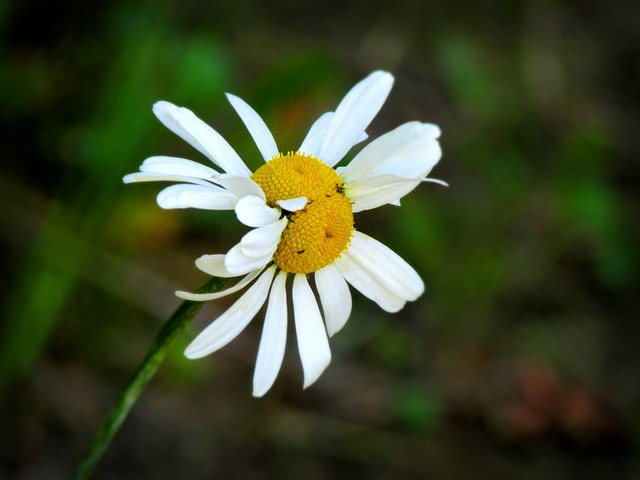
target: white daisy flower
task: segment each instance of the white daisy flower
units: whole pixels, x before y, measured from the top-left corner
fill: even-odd
[[[243,330],[267,301],[267,308],[253,382],[253,395],[259,397],[270,389],[281,367],[287,336],[287,296],[291,294],[295,328],[304,374],[304,389],[315,382],[330,362],[331,354],[327,335],[332,336],[344,326],[351,312],[352,301],[348,283],[388,312],[396,312],[423,294],[424,284],[415,270],[389,248],[354,228],[353,214],[387,204],[399,205],[400,199],[423,181],[437,181],[426,177],[442,155],[438,140],[440,129],[432,124],[409,122],[371,142],[345,167],[333,168],[353,146],[367,138],[366,129],[387,98],[394,80],[390,73],[376,71],[353,87],[333,112],[328,112],[319,117],[296,152],[282,154],[262,118],[239,97],[226,95],[248,129],[266,163],[252,173],[232,147],[218,133],[188,110],[163,101],[155,103],[153,110],[162,123],[210,159],[214,167],[179,158],[162,156],[147,158],[138,172],[124,177],[124,182],[167,181],[180,182],[162,190],[156,199],[162,208],[196,208],[214,210],[234,210],[241,223],[253,228],[225,255],[204,255],[196,260],[196,266],[205,273],[218,277],[243,277],[227,290],[209,294],[175,292],[182,299],[198,301],[213,300],[250,287],[231,307],[201,332],[185,351],[187,358],[200,358],[225,346]],[[309,274],[314,276],[317,298],[308,280]]]

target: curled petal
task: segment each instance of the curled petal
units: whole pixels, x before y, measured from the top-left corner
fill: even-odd
[[[225,266],[225,259],[226,255],[222,254],[215,254],[211,255],[204,255],[195,260],[196,267],[205,273],[215,277],[228,278],[238,276],[228,271]]]
[[[363,180],[352,186],[345,187],[346,194],[351,201],[354,213],[379,207],[388,203],[398,206],[400,205],[400,199],[421,183],[425,182],[436,183],[447,187],[447,183],[437,179],[429,178],[412,178],[400,177],[393,175],[381,175]]]
[[[242,289],[257,277],[262,272],[263,268],[260,268],[252,271],[248,274],[236,284],[231,287],[224,290],[212,293],[205,293],[201,294],[182,291],[176,291],[175,294],[180,298],[192,301],[211,301],[234,293]]]
[[[241,239],[240,246],[243,254],[250,258],[254,258],[271,257],[277,248],[280,241],[281,235],[288,222],[287,218],[284,217],[278,221],[253,230],[249,232]]]
[[[237,199],[229,193],[213,185],[206,186],[186,184],[179,184],[167,187],[160,192],[157,197],[157,202],[160,207],[167,209],[192,208],[215,210],[229,210],[234,208]]]
[[[185,356],[192,359],[203,357],[223,347],[231,341],[245,328],[265,302],[276,268],[273,266],[264,272],[256,282],[226,311],[197,336],[195,340],[185,349]]]
[[[257,269],[261,269],[271,261],[272,254],[254,258],[248,256],[244,253],[240,244],[238,244],[230,249],[225,258],[225,268],[231,273],[235,275],[242,275]]]
[[[261,227],[276,222],[280,216],[279,210],[268,206],[262,198],[251,195],[249,195],[240,199],[235,206],[235,211],[238,218],[243,224],[252,227]]]

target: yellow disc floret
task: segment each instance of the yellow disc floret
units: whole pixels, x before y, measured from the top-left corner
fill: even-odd
[[[268,206],[277,207],[277,201],[301,197],[307,197],[307,204],[303,209],[295,212],[284,212],[288,217],[289,221],[274,256],[274,262],[282,270],[291,273],[309,273],[314,272],[330,264],[347,249],[353,232],[353,215],[351,203],[344,193],[342,180],[334,170],[314,157],[297,152],[284,155],[280,154],[258,169],[251,177],[264,191]]]

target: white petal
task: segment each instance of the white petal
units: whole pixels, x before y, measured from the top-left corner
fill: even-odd
[[[251,195],[242,198],[238,201],[235,207],[235,211],[238,218],[245,225],[252,227],[261,227],[276,222],[280,216],[280,211],[275,208],[268,207],[262,198]]]
[[[268,161],[278,154],[278,148],[273,136],[265,123],[256,111],[251,108],[248,104],[238,97],[231,94],[226,94],[229,101],[240,117],[254,140],[265,161]]]
[[[287,319],[286,272],[281,271],[276,277],[272,285],[257,358],[253,381],[253,396],[261,397],[272,387],[281,367],[285,351],[287,332]]]
[[[364,148],[340,173],[341,177],[347,185],[353,184],[374,176],[387,175],[393,175],[410,178],[421,178],[426,176],[440,159],[442,153],[438,142],[436,138],[440,130],[434,125],[417,122],[409,122],[379,137]]]
[[[346,323],[349,317],[352,306],[352,301],[348,286],[344,278],[337,268],[333,265],[329,265],[315,272],[315,280],[322,306],[328,334],[332,336],[340,330]]]
[[[254,259],[266,257],[271,257],[274,253],[280,241],[282,233],[288,222],[287,218],[284,217],[278,221],[253,230],[249,232],[241,239],[240,246],[242,253],[249,258]]]
[[[222,186],[230,192],[237,198],[239,199],[249,195],[256,196],[264,200],[266,200],[264,193],[258,184],[250,178],[241,176],[220,174],[210,180]]]
[[[278,200],[276,203],[284,210],[291,212],[295,212],[302,209],[306,206],[308,201],[307,197],[299,197],[286,200]]]
[[[165,209],[188,208],[195,208],[213,210],[226,210],[233,209],[237,199],[229,193],[213,185],[206,186],[185,184],[179,184],[167,187],[160,192],[157,197],[157,202],[160,207]]]
[[[354,144],[354,146],[368,139],[368,134],[364,131],[363,131],[359,138],[358,138]]]
[[[337,108],[328,128],[321,145],[318,157],[329,166],[333,166],[340,161],[349,150],[359,141],[367,127],[381,108],[387,97],[393,84],[393,76],[387,72],[376,71],[354,86],[347,94]]]
[[[271,261],[272,254],[261,257],[253,258],[247,256],[243,253],[240,243],[229,250],[225,258],[225,266],[230,273],[237,275],[245,274],[256,269],[260,269],[267,265]]]
[[[228,210],[233,209],[237,199],[227,192],[200,191],[190,190],[181,193],[178,200],[183,205],[187,207],[194,208],[212,210]]]
[[[327,112],[322,115],[314,122],[298,150],[300,152],[311,155],[317,158],[320,152],[320,148],[328,127],[335,112]]]
[[[162,101],[154,103],[153,111],[164,125],[193,146],[228,173],[247,177],[251,175],[250,171],[235,151],[223,137],[189,110],[185,108],[178,107],[168,102]]]
[[[293,300],[295,323],[298,346],[304,373],[304,389],[314,383],[330,363],[331,355],[327,336],[318,305],[313,293],[304,274],[295,274],[292,294]]]
[[[263,273],[257,281],[230,308],[198,335],[185,351],[185,356],[192,359],[202,357],[215,351],[229,343],[245,328],[265,302],[276,268],[273,266]]]
[[[346,281],[368,298],[376,303],[384,310],[392,313],[401,310],[406,301],[392,293],[382,285],[354,260],[349,254],[349,249],[342,256],[335,261],[335,265],[343,275]]]
[[[123,177],[123,182],[127,184],[132,183],[144,182],[167,181],[181,182],[190,183],[207,186],[210,186],[211,184],[203,180],[192,177],[187,177],[176,175],[168,175],[151,173],[137,172],[136,173],[128,174]]]
[[[161,156],[154,156],[146,159],[140,167],[140,171],[148,173],[153,173],[169,175],[176,175],[199,178],[206,180],[219,173],[212,168],[190,160],[175,157]]]
[[[208,156],[207,152],[203,147],[179,121],[180,113],[180,108],[166,101],[159,101],[154,104],[153,111],[159,120],[168,128],[206,156]]]
[[[352,201],[352,208],[354,213],[379,207],[388,203],[392,203],[399,202],[399,199],[417,187],[423,181],[389,175],[381,175],[381,176],[369,178],[360,182],[355,186],[344,187],[347,197]]]
[[[211,301],[234,293],[242,289],[257,277],[262,272],[263,268],[259,268],[251,272],[243,278],[236,284],[229,288],[224,290],[212,293],[201,294],[182,291],[176,291],[175,294],[180,298],[192,301]]]
[[[196,267],[205,273],[215,277],[224,278],[228,278],[238,276],[233,274],[227,270],[224,263],[225,259],[225,254],[213,254],[211,255],[204,255],[195,260]]]
[[[345,187],[347,197],[351,200],[352,208],[354,213],[379,207],[388,203],[394,205],[400,206],[400,199],[421,183],[427,182],[447,186],[447,183],[437,179],[431,178],[423,178],[419,179],[400,177],[393,175],[381,175],[360,181],[354,186]]]
[[[395,295],[405,300],[414,301],[424,292],[424,283],[415,270],[397,254],[380,242],[358,231],[354,231],[348,251],[349,255],[377,281]]]
[[[441,135],[441,130],[439,126],[434,124],[428,123],[422,123],[424,129],[424,133],[423,134],[427,137],[433,140],[437,140]]]

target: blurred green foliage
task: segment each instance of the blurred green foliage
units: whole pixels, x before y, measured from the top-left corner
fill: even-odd
[[[345,329],[332,339],[333,362],[318,383],[304,393],[292,328],[283,371],[267,398],[257,401],[249,394],[260,331],[261,317],[231,345],[204,361],[188,361],[180,353],[190,338],[182,338],[96,473],[96,478],[299,478],[302,471],[316,478],[634,478],[640,468],[640,397],[638,207],[640,105],[637,20],[640,10],[632,0],[612,4],[525,0],[479,4],[400,1],[392,6],[367,2],[150,2],[35,2],[0,2],[0,115],[3,156],[0,184],[3,254],[0,344],[0,478],[55,478],[67,476],[117,394],[144,354],[159,325],[179,303],[172,291],[197,288],[205,279],[192,263],[201,254],[226,252],[245,232],[230,212],[161,211],[154,201],[160,185],[123,186],[121,179],[149,156],[163,154],[207,161],[155,120],[150,107],[161,98],[191,109],[226,137],[253,169],[261,162],[258,150],[223,96],[226,91],[243,97],[265,118],[282,150],[295,150],[315,117],[334,106],[353,83],[375,68],[391,69],[397,78],[393,93],[369,130],[370,139],[404,122],[417,119],[441,125],[444,156],[432,175],[448,181],[450,188],[426,184],[404,199],[400,208],[390,206],[356,215],[357,228],[383,241],[413,264],[428,285],[424,296],[392,317],[354,292],[354,312]],[[194,332],[228,306],[230,300],[208,304]]]

